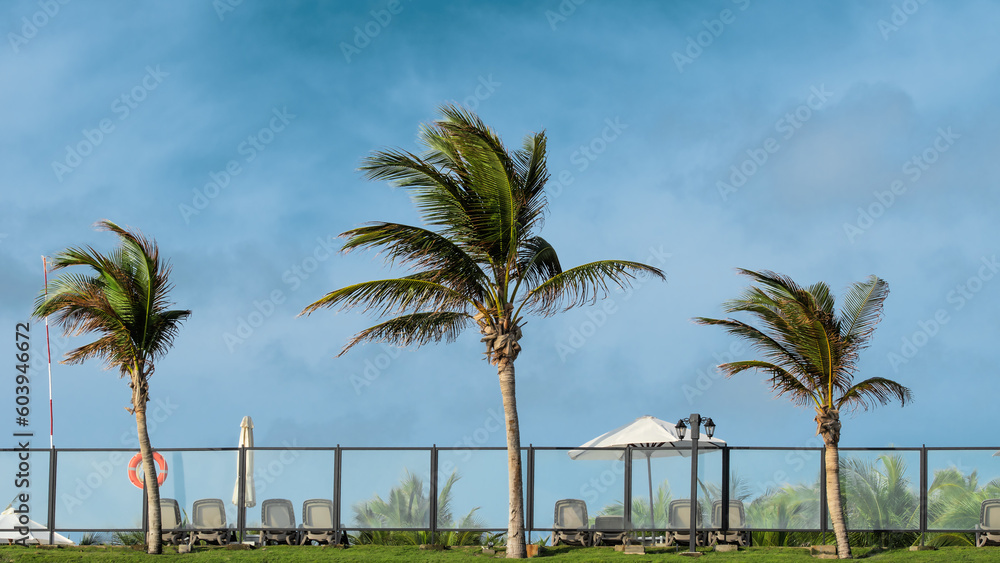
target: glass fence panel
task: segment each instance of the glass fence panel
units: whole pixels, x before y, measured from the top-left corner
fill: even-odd
[[[440,529],[471,528],[507,529],[509,516],[508,467],[506,450],[438,450],[438,467],[439,509],[437,525]],[[527,456],[526,451],[522,455],[522,465],[526,468]]]
[[[21,526],[23,518],[27,518],[27,526],[33,527],[32,521],[45,529],[48,521],[50,450],[29,450],[27,451],[0,452],[0,498],[5,503],[10,503],[14,515],[9,519],[5,518],[0,526],[0,531],[13,531],[13,526]]]
[[[928,450],[928,530],[961,530],[974,531],[980,523],[981,509],[984,500],[1000,499],[1000,455],[997,449],[986,449],[946,450]]]
[[[341,517],[342,525],[348,528],[430,528],[430,450],[357,450],[343,449],[342,454]]]
[[[57,529],[105,530],[110,529],[142,529],[143,490],[133,485],[129,472],[129,463],[136,451],[60,451],[57,455],[56,503],[55,512]]]
[[[253,478],[244,495],[246,506],[246,528],[255,529],[261,525],[265,503],[280,503],[287,501],[291,503],[296,525],[302,524],[303,513],[302,508],[306,500],[323,499],[333,503],[335,482],[335,450],[261,449],[249,449],[247,453],[247,465]]]
[[[843,507],[848,530],[919,530],[920,470],[920,452],[901,450],[858,450],[840,449],[840,470],[841,492],[845,499]]]
[[[796,449],[792,450],[730,450],[729,498],[743,503],[747,529],[819,530],[821,489],[820,471],[822,458],[821,450]]]
[[[677,529],[689,527],[690,518],[691,478],[693,466],[690,449],[634,449],[632,461],[632,501],[631,512],[632,524],[635,529],[650,530],[673,528]],[[714,448],[700,448],[698,458],[698,480],[697,505],[702,515],[698,517],[699,527],[708,524],[709,510],[714,500],[721,497],[721,450]],[[652,510],[653,518],[649,518]]]
[[[192,526],[191,518],[193,502],[204,499],[218,499],[222,501],[225,509],[225,520],[228,527],[235,528],[237,524],[237,507],[233,499],[237,483],[239,450],[234,448],[220,450],[200,451],[160,451],[168,468],[167,476],[160,488],[161,504],[172,499],[176,501],[181,512],[181,527],[188,528]],[[141,507],[141,491],[129,483],[131,489],[139,493],[135,495]],[[60,453],[60,475],[63,466]],[[141,474],[141,463],[138,470]]]
[[[582,501],[587,517],[588,525],[592,525],[595,517],[605,515],[621,515],[624,504],[625,466],[623,459],[624,449],[585,450],[581,449],[561,449],[557,450],[535,450],[534,477],[534,500],[533,523],[535,529],[553,528],[555,524],[555,510],[557,501],[564,500]]]

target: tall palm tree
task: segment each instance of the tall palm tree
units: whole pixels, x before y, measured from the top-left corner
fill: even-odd
[[[386,180],[409,191],[427,227],[378,222],[344,232],[344,251],[375,248],[383,252],[387,262],[412,267],[416,272],[404,277],[364,282],[333,291],[302,310],[305,315],[321,308],[362,309],[390,319],[355,334],[340,354],[361,342],[384,342],[402,347],[456,339],[463,329],[475,325],[483,336],[486,360],[497,368],[505,415],[508,453],[510,510],[507,557],[525,557],[524,518],[519,430],[515,396],[514,362],[521,349],[523,313],[550,315],[606,296],[609,283],[626,288],[637,275],[665,276],[658,268],[631,261],[605,260],[563,270],[553,246],[538,235],[547,205],[544,190],[547,179],[545,133],[526,136],[521,149],[510,153],[493,130],[489,129],[476,115],[457,106],[443,106],[442,119],[422,128],[420,139],[428,151],[419,156],[403,150],[375,151],[360,167],[371,180]]]
[[[859,352],[867,346],[882,315],[883,305],[889,291],[885,281],[875,276],[853,284],[838,315],[828,284],[820,282],[804,289],[788,277],[768,271],[758,272],[740,269],[739,273],[752,278],[758,285],[749,287],[741,297],[724,303],[726,313],[745,312],[756,318],[763,328],[758,328],[734,319],[695,318],[699,324],[723,326],[730,333],[747,340],[765,359],[730,362],[718,366],[727,377],[750,369],[764,371],[777,395],[787,395],[795,405],[812,405],[816,412],[817,434],[821,435],[826,446],[824,463],[828,508],[833,522],[840,558],[851,556],[840,492],[839,467],[840,411],[844,409],[867,408],[896,399],[903,405],[913,397],[907,387],[886,378],[874,377],[854,384]]]
[[[155,362],[169,350],[180,328],[180,323],[190,315],[189,310],[171,310],[168,295],[172,285],[168,282],[170,267],[160,260],[156,243],[143,237],[140,232],[121,228],[110,221],[102,220],[96,226],[98,230],[114,232],[120,239],[120,247],[108,254],[101,254],[90,247],[65,249],[54,257],[53,270],[76,266],[89,266],[91,274],[67,273],[52,281],[36,300],[34,315],[39,318],[53,316],[55,323],[61,325],[65,334],[77,336],[92,332],[99,334],[97,340],[68,352],[62,363],[77,364],[92,358],[103,358],[108,369],[117,368],[123,378],[128,378],[132,394],[130,413],[135,416],[142,458],[149,512],[147,548],[149,554],[161,554],[161,527],[158,482],[146,422],[146,406],[149,399],[149,380],[155,370]]]

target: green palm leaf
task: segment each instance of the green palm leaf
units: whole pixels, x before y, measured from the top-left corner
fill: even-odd
[[[597,298],[606,297],[609,291],[608,284],[610,283],[622,288],[628,287],[633,279],[641,275],[648,275],[663,280],[666,276],[657,268],[635,262],[616,260],[604,260],[575,267],[554,275],[537,286],[530,293],[526,300],[529,310],[546,316],[578,306],[596,302]]]

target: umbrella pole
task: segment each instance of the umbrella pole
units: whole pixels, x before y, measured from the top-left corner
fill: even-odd
[[[648,484],[649,488],[650,513],[651,537],[653,534],[652,528],[655,528],[654,515],[654,503],[651,476],[651,451],[646,451],[647,461]]]

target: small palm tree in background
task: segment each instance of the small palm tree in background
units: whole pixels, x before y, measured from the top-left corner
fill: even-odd
[[[97,223],[98,230],[110,231],[119,236],[121,246],[111,253],[102,254],[91,248],[69,248],[54,256],[53,271],[78,265],[90,267],[90,274],[68,273],[52,281],[37,299],[34,314],[37,318],[53,316],[55,323],[62,326],[65,334],[77,336],[92,332],[100,335],[97,340],[68,352],[62,363],[77,364],[93,358],[103,359],[108,369],[115,368],[128,380],[132,393],[130,413],[135,416],[142,458],[149,512],[149,525],[146,545],[149,554],[161,554],[161,528],[159,492],[154,461],[146,425],[146,406],[149,399],[149,380],[155,370],[155,362],[170,349],[182,322],[191,311],[169,309],[168,293],[172,287],[168,280],[171,267],[160,261],[157,245],[137,231],[124,229],[108,220]]]
[[[377,495],[370,500],[353,505],[355,524],[360,527],[373,529],[360,532],[354,539],[356,543],[369,543],[387,545],[410,545],[436,543],[443,545],[477,545],[484,534],[477,532],[465,532],[443,531],[433,538],[426,532],[384,531],[380,528],[427,528],[430,524],[430,498],[423,481],[418,475],[406,471],[399,485],[391,489],[386,500]],[[454,521],[452,510],[452,489],[461,477],[454,470],[438,492],[437,528],[483,528],[484,524],[474,516],[480,507],[475,507],[459,521]]]
[[[553,246],[538,235],[547,205],[544,190],[547,179],[545,133],[526,136],[521,149],[510,153],[496,134],[474,114],[454,105],[442,109],[443,119],[423,128],[420,138],[428,150],[422,157],[402,150],[377,151],[361,166],[370,180],[385,180],[410,191],[427,227],[379,222],[347,231],[343,251],[374,248],[383,251],[387,263],[412,267],[417,271],[409,276],[358,283],[331,292],[302,310],[305,315],[322,308],[361,309],[390,319],[357,333],[340,354],[361,342],[385,342],[399,347],[455,340],[464,329],[474,325],[484,337],[486,360],[497,368],[505,415],[508,460],[510,513],[506,557],[525,558],[523,489],[518,416],[516,408],[514,362],[521,350],[523,313],[550,315],[606,296],[609,284],[625,289],[638,274],[664,278],[660,269],[635,262],[607,259],[563,270]]]
[[[668,524],[668,513],[669,505],[673,498],[668,480],[664,480],[657,488],[653,500],[653,518],[650,518],[650,507],[649,500],[639,496],[633,497],[632,502],[631,518],[633,522],[653,522],[652,529],[665,529]],[[591,519],[592,525],[596,516],[617,516],[624,517],[624,502],[615,502],[600,509]]]
[[[758,272],[740,269],[739,273],[752,278],[757,285],[751,286],[740,298],[726,302],[723,307],[726,313],[748,313],[760,322],[761,329],[734,319],[695,318],[699,324],[722,326],[732,334],[749,341],[754,350],[762,354],[765,359],[730,362],[718,366],[728,378],[745,370],[759,370],[767,375],[774,390],[779,396],[786,395],[797,405],[812,405],[816,412],[817,434],[821,435],[826,446],[824,463],[828,507],[834,528],[840,558],[850,558],[851,554],[841,497],[839,470],[840,411],[844,409],[865,408],[897,399],[903,405],[913,397],[907,387],[886,378],[876,377],[853,383],[860,351],[867,346],[882,315],[883,305],[889,293],[887,282],[875,276],[851,286],[839,315],[835,308],[835,301],[827,284],[820,282],[804,289],[788,277],[768,271]]]

